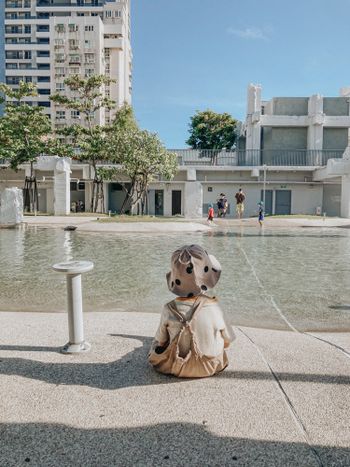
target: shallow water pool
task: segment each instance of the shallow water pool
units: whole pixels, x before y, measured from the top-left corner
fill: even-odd
[[[294,327],[299,330],[350,330],[350,231],[343,229],[308,229],[302,228],[265,230],[261,231],[256,227],[233,228],[205,233],[159,235],[155,234],[96,234],[30,227],[22,227],[14,230],[0,229],[0,311],[64,311],[66,307],[65,278],[50,269],[53,263],[75,259],[87,259],[94,262],[96,268],[83,276],[84,307],[85,311],[130,311],[159,312],[165,302],[172,299],[172,294],[167,290],[165,275],[169,270],[171,253],[178,247],[187,244],[199,243],[216,256],[222,264],[223,272],[215,291],[233,324],[280,329]]]

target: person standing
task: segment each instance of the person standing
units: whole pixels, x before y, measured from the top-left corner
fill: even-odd
[[[223,194],[222,200],[223,202],[222,217],[226,218],[226,214],[228,209],[228,202],[227,198],[225,194]]]
[[[264,218],[264,204],[261,200],[258,204],[258,220],[261,227],[262,227]]]
[[[241,188],[238,189],[240,190],[236,193],[235,197],[236,201],[236,210],[238,218],[240,219],[243,217],[244,209],[244,202],[246,197]]]
[[[223,193],[220,193],[220,195],[218,199],[217,199],[218,217],[219,218],[221,218],[223,214],[224,205],[223,198]]]

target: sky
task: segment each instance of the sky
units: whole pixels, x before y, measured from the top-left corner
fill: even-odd
[[[239,120],[245,119],[247,87],[249,83],[260,84],[262,88],[262,99],[267,100],[273,97],[322,95],[327,96],[338,96],[340,87],[350,86],[350,41],[349,37],[350,0],[252,0],[248,1],[228,0],[132,0],[133,91],[132,102],[137,119],[141,127],[157,133],[168,149],[186,148],[190,118],[197,110],[211,109],[217,112],[227,112]]]

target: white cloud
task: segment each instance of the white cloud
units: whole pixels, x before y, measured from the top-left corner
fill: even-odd
[[[229,35],[234,35],[243,39],[252,40],[267,40],[269,39],[269,35],[271,32],[271,28],[245,27],[247,28],[242,29],[238,29],[230,27],[226,30]]]

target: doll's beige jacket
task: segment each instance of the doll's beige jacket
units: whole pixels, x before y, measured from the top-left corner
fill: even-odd
[[[223,313],[216,298],[207,300],[191,324],[193,332],[195,336],[198,349],[202,354],[208,357],[216,357],[223,353],[224,348],[228,347],[234,339],[234,334],[231,326],[226,323]],[[165,306],[162,312],[159,326],[152,345],[152,349],[159,345],[161,346],[173,340],[178,334],[181,329],[181,324],[174,314],[170,310],[168,306]],[[194,299],[187,299],[176,298],[176,308],[184,315],[186,319],[190,318]],[[191,339],[190,334],[184,334],[183,338],[179,342],[179,356],[186,356],[190,349]]]

